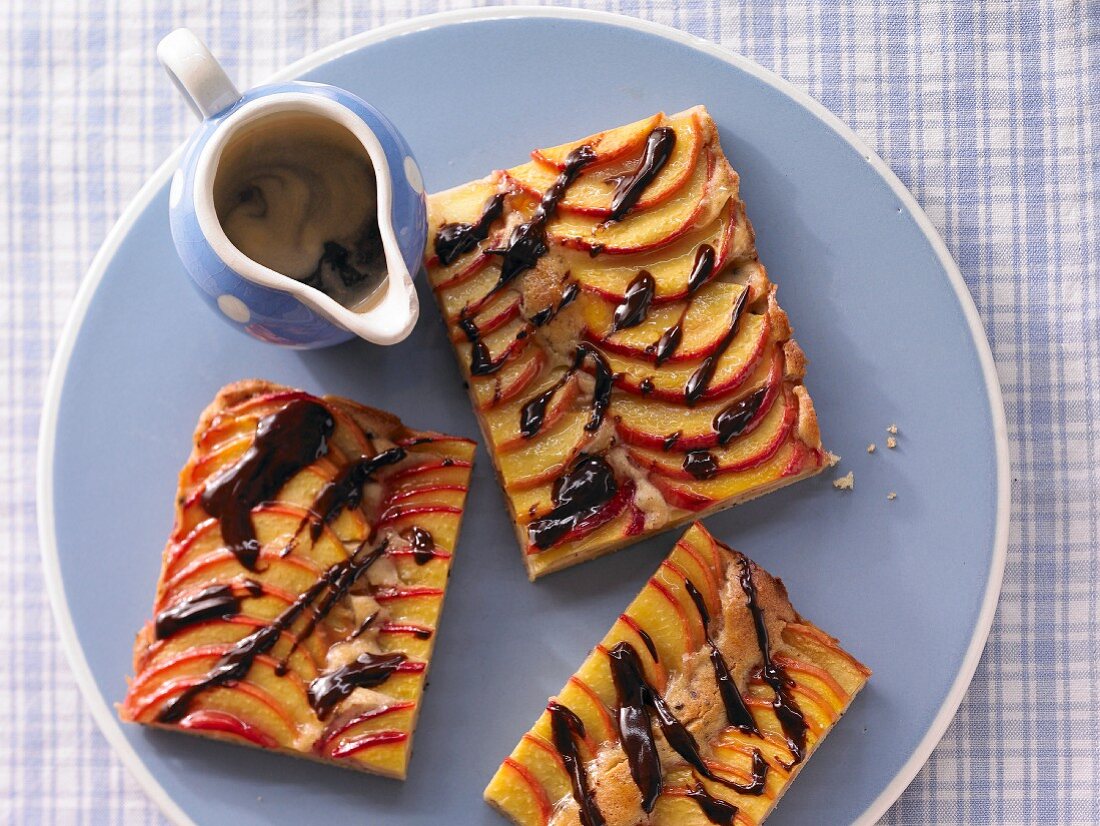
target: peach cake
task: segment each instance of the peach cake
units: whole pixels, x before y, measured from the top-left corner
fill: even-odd
[[[533,154],[533,161],[430,197],[427,269],[510,509],[531,579],[594,557],[651,534],[782,487],[821,471],[827,462],[810,397],[801,383],[806,363],[755,249],[753,232],[739,194],[739,180],[723,154],[716,127],[703,106],[669,117],[662,114]]]
[[[803,618],[793,609],[782,582],[712,537],[700,523],[692,525],[654,575],[499,768],[485,792],[486,800],[520,826],[631,826],[648,823],[675,826],[754,824],[762,822],[871,675],[868,669],[839,647],[837,641]]]
[[[260,381],[244,381],[224,387],[199,419],[192,453],[179,477],[175,526],[166,546],[151,619],[138,634],[134,649],[134,674],[119,712],[124,720],[275,750],[403,779],[463,509],[475,446],[471,441],[407,428],[395,417],[342,398],[321,397]]]

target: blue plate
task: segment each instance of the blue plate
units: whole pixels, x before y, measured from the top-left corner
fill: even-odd
[[[954,263],[916,203],[879,159],[823,108],[751,62],[669,29],[613,16],[553,10],[486,9],[411,21],[348,40],[281,73],[343,86],[379,106],[402,128],[422,164],[429,189],[442,189],[524,159],[527,151],[646,116],[706,103],[719,127],[758,235],[760,252],[812,364],[807,383],[816,401],[826,445],[844,457],[838,473],[855,470],[855,492],[835,491],[827,474],[709,519],[710,529],[786,580],[796,606],[874,669],[875,677],[784,799],[771,824],[874,822],[905,787],[947,727],[977,663],[994,611],[1005,554],[1008,511],[1008,452],[998,383],[982,328]],[[54,364],[41,437],[39,515],[48,584],[70,659],[100,725],[123,759],[172,819],[204,823],[502,823],[480,799],[494,768],[654,569],[675,538],[668,534],[530,586],[486,455],[481,453],[408,782],[400,783],[226,745],[118,724],[110,705],[123,697],[134,633],[148,617],[178,472],[198,413],[222,384],[251,375],[350,397],[397,412],[412,425],[474,436],[478,431],[431,296],[422,288],[423,318],[410,340],[388,349],[355,343],[320,352],[294,353],[249,340],[225,324],[196,297],[173,250],[167,219],[169,160],[115,227],[85,282]],[[885,428],[894,421],[900,429],[898,449],[885,450]]]

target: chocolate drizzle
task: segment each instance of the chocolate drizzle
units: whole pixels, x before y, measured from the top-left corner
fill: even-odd
[[[651,812],[661,792],[662,773],[651,724],[650,713],[655,718],[669,746],[696,771],[705,778],[719,782],[704,762],[695,739],[688,729],[678,720],[660,693],[648,683],[636,651],[628,642],[619,642],[609,653],[610,666],[618,700],[618,723],[621,742],[633,777],[641,793],[643,810]]]
[[[542,427],[549,402],[557,392],[573,374],[573,370],[568,370],[554,384],[542,393],[526,402],[520,410],[520,432],[523,437],[529,439],[536,435]]]
[[[319,719],[324,720],[336,705],[358,688],[374,688],[385,682],[399,666],[407,660],[405,653],[375,654],[366,652],[350,663],[341,667],[330,673],[315,678],[310,684],[308,690],[308,698]]]
[[[185,627],[212,619],[233,617],[240,612],[241,598],[232,584],[220,584],[203,589],[160,612],[156,615],[154,623],[155,636],[159,641],[170,637]],[[242,587],[249,596],[258,596],[262,591],[262,586],[252,580],[244,580]]]
[[[441,264],[448,266],[464,253],[473,249],[482,241],[486,239],[492,226],[503,214],[505,193],[498,193],[487,202],[479,219],[474,223],[451,223],[442,225],[437,232],[435,240],[435,251]]]
[[[380,468],[402,461],[407,455],[403,447],[393,447],[370,457],[364,457],[343,466],[334,478],[321,488],[295,535],[300,533],[306,522],[310,523],[310,541],[316,542],[325,528],[345,510],[359,507],[362,497],[362,488]]]
[[[576,348],[571,366],[554,384],[542,393],[527,401],[520,409],[520,432],[523,437],[529,439],[533,437],[541,430],[549,403],[553,397],[579,369],[587,357],[593,362],[594,382],[591,417],[584,427],[586,431],[593,432],[599,429],[609,404],[614,381],[614,375],[606,359],[600,351],[590,344],[581,342]]]
[[[493,358],[488,346],[480,338],[480,333],[473,321],[467,319],[462,321],[464,331],[473,344],[471,352],[470,373],[475,376],[485,376],[496,372],[504,366],[511,354],[515,344],[521,339],[517,336],[516,340],[503,351],[499,357]]]
[[[333,566],[269,623],[242,638],[216,662],[203,678],[185,689],[161,709],[157,716],[157,722],[168,723],[178,722],[186,715],[193,700],[207,689],[229,685],[245,678],[257,658],[270,652],[280,638],[308,608],[312,608],[310,618],[305,627],[295,635],[292,649],[311,632],[317,623],[325,618],[337,600],[342,599],[354,584],[385,551],[384,545],[365,553],[365,545],[360,547],[348,560]],[[330,593],[316,606],[312,605],[327,589]],[[289,652],[281,664],[284,671]]]
[[[700,783],[692,789],[685,791],[685,796],[695,801],[705,815],[711,822],[720,826],[732,826],[739,811],[737,807],[723,800],[713,797]]]
[[[664,438],[663,447],[664,452],[671,452],[682,435],[682,431],[679,430],[669,434]]]
[[[251,517],[252,508],[274,496],[283,485],[301,469],[327,454],[329,437],[335,427],[331,412],[319,401],[314,399],[295,399],[278,411],[261,419],[257,425],[253,443],[240,459],[207,483],[201,498],[202,504],[207,513],[219,520],[222,537],[227,547],[245,568],[254,569],[260,550]]]
[[[555,481],[552,491],[553,509],[545,516],[528,524],[528,534],[532,543],[541,550],[549,548],[575,528],[595,516],[613,499],[619,488],[610,466],[603,457],[582,454],[569,470]]]
[[[746,306],[749,290],[747,286],[739,295],[732,312],[730,327],[714,352],[707,356],[699,367],[689,379],[684,391],[686,404],[691,407],[704,395],[713,377],[718,361],[736,337],[739,327],[740,319]]]
[[[599,429],[609,404],[614,381],[614,375],[607,360],[598,349],[588,343],[581,343],[577,348],[572,369],[577,370],[587,357],[593,362],[595,380],[593,392],[591,419],[586,423],[585,430],[589,432],[594,432]]]
[[[671,127],[658,127],[649,133],[640,163],[632,174],[618,181],[612,200],[610,221],[620,221],[635,205],[645,189],[653,180],[668,161],[676,142],[676,133]]]
[[[413,526],[401,534],[407,540],[413,549],[413,558],[417,565],[424,565],[433,559],[435,554],[435,545],[433,536],[429,531],[419,526]]]
[[[760,733],[743,699],[721,651],[711,636],[709,628],[710,618],[704,599],[691,580],[685,580],[687,590],[699,613],[704,629],[705,639],[710,649],[710,655],[719,692],[725,708],[726,717],[729,724],[745,732]]]
[[[548,250],[545,234],[547,224],[556,211],[559,202],[570,185],[585,166],[595,160],[596,154],[589,145],[582,145],[571,151],[566,158],[564,167],[555,181],[544,193],[530,220],[515,226],[505,247],[485,251],[490,254],[501,256],[501,272],[497,282],[487,295],[479,303],[509,284],[518,276],[534,266]]]
[[[480,332],[473,318],[486,302],[520,275],[536,265],[538,261],[549,249],[546,240],[546,225],[555,213],[559,202],[582,169],[596,157],[590,146],[583,145],[570,152],[566,159],[565,166],[554,183],[544,193],[530,220],[514,226],[505,247],[489,249],[485,253],[501,257],[501,271],[497,281],[487,293],[464,307],[459,316],[458,324],[472,345],[470,371],[472,375],[489,375],[501,369],[511,354],[515,344],[530,332],[526,326],[521,330],[516,339],[497,359],[493,359],[487,345],[480,339]],[[563,301],[558,310],[568,302],[564,293]]]
[[[709,280],[714,272],[716,261],[716,252],[712,245],[703,244],[697,249],[692,269],[689,274],[687,284],[689,293],[694,293]]]
[[[622,301],[614,310],[612,328],[612,333],[641,324],[645,319],[655,293],[656,285],[654,278],[648,271],[643,269],[636,275],[627,288]]]
[[[655,663],[660,663],[658,652],[654,642],[649,634],[642,628],[639,626],[634,630],[636,630]]]
[[[752,393],[736,401],[716,414],[712,424],[714,430],[718,435],[719,444],[724,445],[743,432],[756,415],[767,395],[768,387],[763,386]]]
[[[735,788],[742,794],[753,796],[758,796],[763,794],[766,788],[766,781],[769,768],[768,764],[759,749],[754,748],[752,754],[752,779],[750,785],[736,785]]]
[[[713,247],[703,243],[697,250],[693,266],[688,278],[688,292],[691,297],[683,309],[679,318],[673,326],[666,329],[656,343],[647,348],[647,352],[652,352],[658,367],[675,353],[682,341],[684,319],[697,290],[708,282],[714,273],[716,261],[716,253]]]
[[[706,480],[712,478],[717,474],[719,467],[714,457],[709,451],[702,449],[689,451],[685,456],[682,468],[697,480]]]
[[[530,323],[536,328],[544,326],[555,317],[565,308],[575,300],[579,293],[580,287],[577,282],[571,281],[564,289],[557,305],[545,307],[530,317]]]
[[[561,758],[570,779],[574,800],[578,803],[579,815],[582,826],[604,826],[605,821],[593,795],[588,787],[585,766],[575,740],[585,738],[585,726],[577,715],[567,707],[552,701],[547,708],[550,715],[551,731],[554,745]]]
[[[682,340],[683,333],[682,328],[682,317],[675,324],[664,331],[654,347],[654,357],[656,366],[661,366],[678,348]]]
[[[649,701],[652,694],[643,676],[643,672],[635,651],[628,643],[623,642],[615,646],[609,654],[612,674],[619,705],[617,721],[622,747],[626,755],[631,774],[642,796],[642,807],[647,813],[653,810],[661,790],[662,773],[648,709]]]
[[[348,636],[347,640],[352,640],[356,639],[366,632],[377,618],[380,612],[376,610],[365,617],[358,627]]]
[[[748,606],[753,619],[758,645],[763,661],[761,676],[774,692],[772,707],[780,723],[793,757],[791,765],[796,765],[804,759],[807,726],[804,716],[790,693],[789,688],[793,683],[782,668],[772,661],[769,636],[763,614],[758,603],[750,565],[747,559],[740,557],[740,585],[747,598]]]

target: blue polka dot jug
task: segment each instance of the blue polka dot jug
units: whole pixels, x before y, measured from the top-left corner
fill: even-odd
[[[192,32],[181,28],[166,36],[158,46],[158,57],[186,101],[203,121],[184,149],[183,159],[171,182],[170,223],[175,246],[194,284],[205,301],[230,323],[258,339],[288,347],[311,348],[330,346],[357,336],[377,344],[395,344],[410,334],[420,311],[412,277],[420,268],[427,235],[426,201],[420,171],[404,138],[383,114],[353,94],[330,85],[302,82],[276,83],[240,93],[202,42]],[[294,279],[248,257],[230,241],[215,209],[214,182],[224,151],[241,132],[265,118],[288,114],[323,118],[345,128],[363,146],[373,168],[376,187],[377,233],[380,284],[361,310],[350,309],[307,281]]]

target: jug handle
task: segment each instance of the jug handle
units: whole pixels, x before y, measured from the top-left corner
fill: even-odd
[[[164,37],[158,44],[157,56],[173,83],[199,119],[206,119],[221,112],[239,100],[241,95],[221,66],[203,42],[188,28],[179,28]]]

